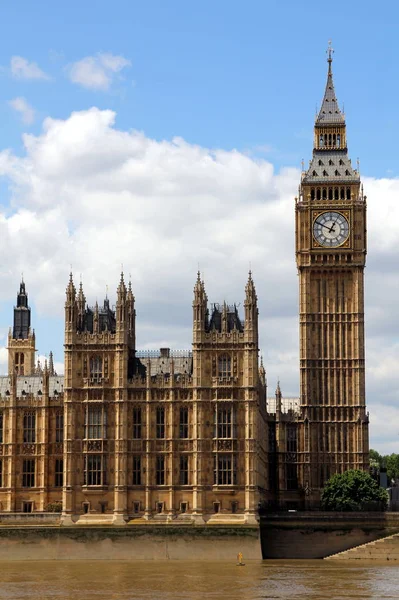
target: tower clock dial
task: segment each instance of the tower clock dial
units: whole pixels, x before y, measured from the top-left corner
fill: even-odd
[[[316,241],[322,246],[328,248],[335,248],[340,246],[348,239],[349,233],[349,222],[343,214],[332,211],[328,211],[320,214],[316,217],[313,223],[313,234]]]

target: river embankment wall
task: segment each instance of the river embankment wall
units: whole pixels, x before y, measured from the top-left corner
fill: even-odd
[[[243,554],[244,560],[261,560],[260,529],[256,526],[195,526],[151,525],[118,527],[114,526],[86,526],[64,527],[57,525],[4,525],[0,526],[0,560],[163,560],[222,560],[235,561],[239,552]]]
[[[262,515],[260,521],[261,532],[262,554],[264,559],[311,559],[324,558],[333,554],[386,537],[399,532],[399,513],[358,512],[360,513],[312,512],[295,512],[273,513]]]

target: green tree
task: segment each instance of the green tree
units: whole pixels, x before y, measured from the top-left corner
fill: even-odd
[[[367,473],[359,470],[350,470],[340,474],[333,475],[326,484],[323,490],[321,499],[324,510],[339,511],[385,510],[388,500],[388,495],[386,491],[378,485],[376,481]]]
[[[394,453],[391,453],[393,454],[382,457],[385,463],[387,470],[387,474],[389,482],[390,480],[399,478],[399,455]]]

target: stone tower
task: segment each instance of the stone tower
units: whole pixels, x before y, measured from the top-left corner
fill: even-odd
[[[14,309],[14,313],[13,328],[9,330],[8,341],[8,370],[9,374],[23,375],[28,376],[34,373],[35,367],[35,333],[31,329],[31,310],[28,304],[28,298],[24,282],[22,279],[17,297],[17,303]]]
[[[298,482],[309,505],[319,503],[320,489],[332,474],[350,469],[368,469],[368,417],[365,407],[364,308],[364,272],[366,253],[366,202],[358,171],[354,169],[348,156],[345,117],[339,108],[334,88],[332,68],[332,47],[328,51],[328,70],[326,87],[321,107],[315,121],[313,156],[308,169],[302,176],[299,197],[296,201],[296,255],[299,278],[300,354],[300,387],[301,419],[299,427]]]

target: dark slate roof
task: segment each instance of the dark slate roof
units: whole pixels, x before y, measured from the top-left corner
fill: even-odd
[[[302,181],[304,183],[324,184],[333,183],[349,183],[358,182],[360,178],[358,172],[353,169],[350,158],[349,160],[346,150],[340,151],[335,149],[330,151],[326,150],[322,151],[315,150],[309,167]]]
[[[28,394],[32,394],[35,396],[40,396],[43,392],[43,375],[34,375],[30,376],[17,376],[17,397],[22,397]],[[55,397],[63,392],[63,388],[64,380],[63,376],[49,376],[49,397]],[[0,397],[6,397],[10,395],[11,381],[8,376],[2,376],[0,379]]]
[[[227,332],[231,332],[234,328],[241,332],[244,330],[243,325],[240,319],[236,305],[230,306],[229,305],[221,306],[218,304],[213,304],[211,317],[208,330],[211,331],[214,329],[219,332],[223,331],[222,330],[223,311],[226,310]]]
[[[175,375],[188,374],[192,373],[192,351],[171,350],[168,348],[164,348],[159,351],[158,350],[140,351],[136,351],[136,357],[146,369],[150,366],[150,375],[154,376],[158,374],[171,374],[172,362],[173,360],[173,370]]]
[[[345,119],[339,108],[335,92],[332,72],[331,67],[332,61],[331,56],[328,61],[329,65],[326,87],[321,107],[315,124],[321,126],[331,124],[345,124]]]

